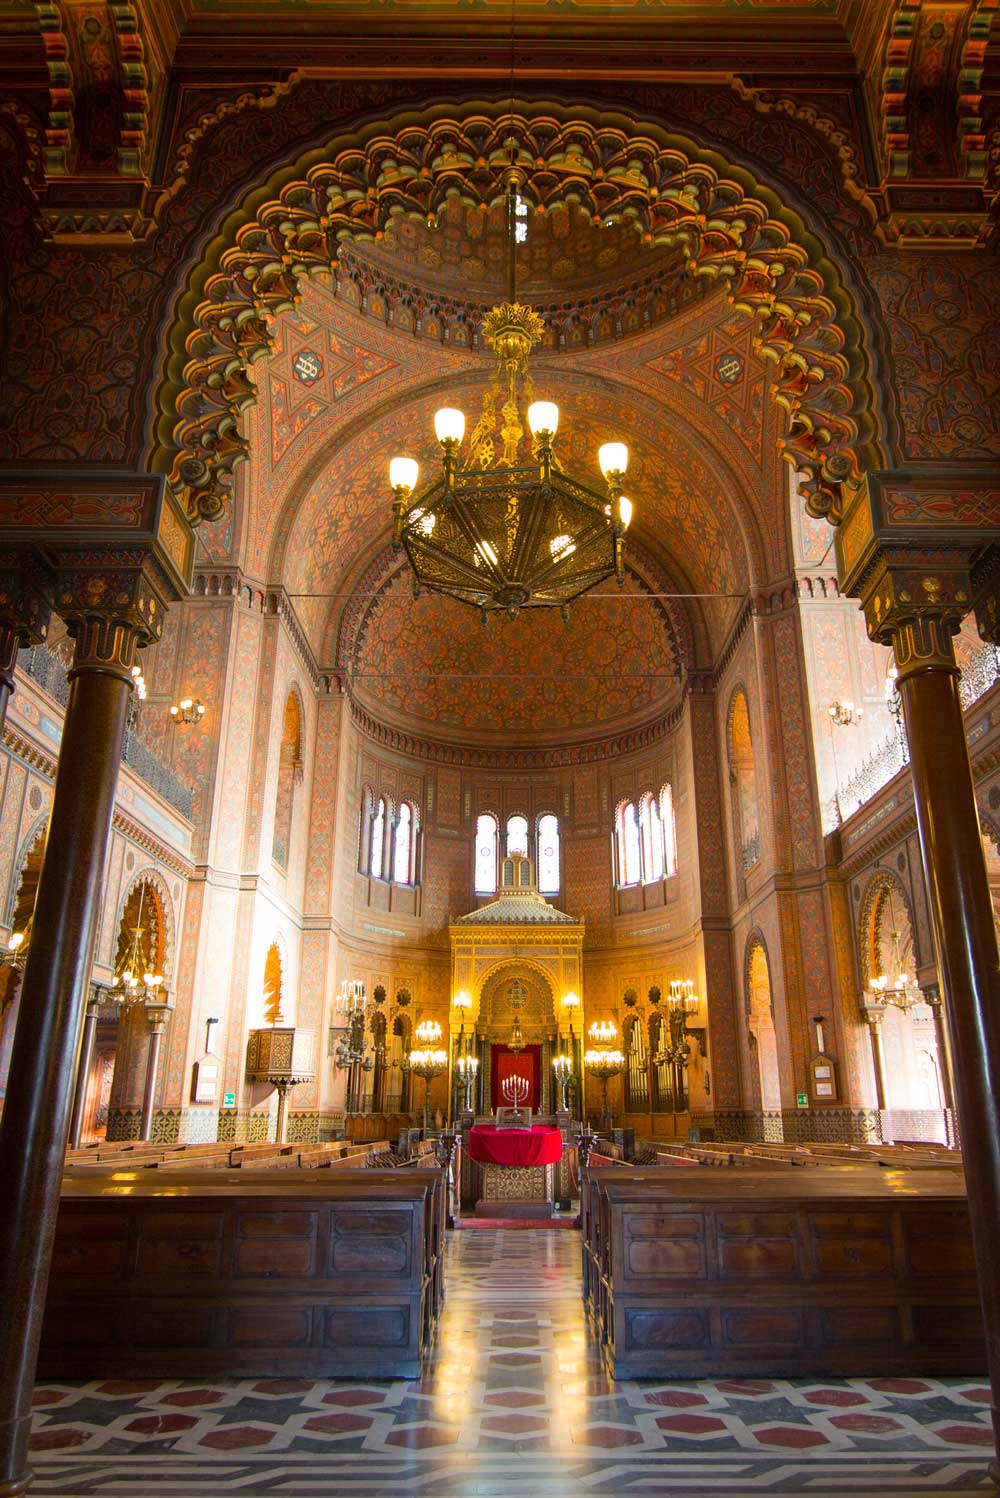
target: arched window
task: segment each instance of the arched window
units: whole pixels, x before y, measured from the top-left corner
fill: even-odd
[[[640,802],[639,820],[641,848],[642,878],[643,883],[651,883],[664,877],[664,842],[659,810],[656,799],[652,795],[647,793]]]
[[[537,829],[538,854],[537,859],[537,880],[539,892],[543,894],[557,894],[560,888],[560,838],[558,818],[553,814],[545,814],[539,818]]]
[[[369,850],[369,873],[374,877],[379,878],[383,877],[383,865],[386,837],[386,803],[384,797],[378,797],[375,813],[372,820]]]
[[[676,828],[673,794],[669,783],[661,789],[659,800],[659,814],[662,832],[663,852],[663,866],[665,877],[676,875],[678,866]]]
[[[396,827],[393,861],[393,881],[399,884],[413,884],[414,817],[411,806],[404,801],[400,806]]]
[[[639,825],[635,804],[630,801],[621,805],[618,812],[617,839],[618,883],[623,886],[640,883],[641,875],[641,849]]]
[[[475,894],[495,894],[497,887],[497,853],[498,827],[497,818],[485,812],[477,819],[475,855]]]
[[[519,815],[513,815],[508,818],[506,829],[506,857],[518,853],[527,856],[529,851],[528,844],[528,823],[526,817]]]

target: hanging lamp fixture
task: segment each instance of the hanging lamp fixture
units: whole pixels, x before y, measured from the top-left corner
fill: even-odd
[[[442,473],[421,491],[417,491],[418,463],[405,455],[391,459],[389,476],[394,498],[394,545],[404,548],[414,575],[414,596],[424,589],[447,595],[478,609],[484,622],[498,609],[514,617],[521,608],[561,607],[565,615],[569,603],[612,575],[624,584],[624,543],[634,506],[621,490],[629,455],[624,442],[605,442],[597,456],[606,487],[604,494],[563,470],[553,449],[560,418],[556,403],[536,399],[527,360],[545,331],[542,316],[516,298],[516,244],[525,174],[517,163],[518,143],[512,138],[505,142],[510,160],[503,173],[508,297],[485,314],[482,339],[495,356],[495,366],[464,461],[460,458],[466,423],[463,411],[447,406],[435,413],[435,430],[442,452]],[[527,431],[521,414],[526,405]]]

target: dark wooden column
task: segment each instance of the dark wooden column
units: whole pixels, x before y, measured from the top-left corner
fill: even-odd
[[[1000,959],[960,697],[952,637],[972,604],[971,567],[1000,531],[1000,487],[993,471],[969,469],[956,472],[870,473],[845,514],[836,538],[842,587],[860,598],[871,638],[893,647],[909,745],[913,790],[934,942],[952,1044],[955,1086],[993,1399],[994,1441],[1000,1442],[1000,1267],[996,1251],[1000,1225]],[[990,1475],[1000,1481],[1000,1463],[994,1460]]]
[[[27,1457],[32,1387],[58,1206],[74,1076],[103,893],[104,873],[136,647],[150,637],[148,624],[129,614],[122,618],[91,613],[68,620],[76,641],[46,851],[40,875],[7,1093],[0,1128],[0,1172],[5,1210],[0,1216],[0,1302],[7,1312],[0,1323],[0,1364],[6,1372],[0,1387],[0,1496],[22,1493],[30,1480]]]
[[[91,997],[87,1002],[81,1047],[76,1076],[69,1139],[70,1146],[76,1149],[80,1145],[86,1097],[93,1058],[99,1003],[98,997]]]

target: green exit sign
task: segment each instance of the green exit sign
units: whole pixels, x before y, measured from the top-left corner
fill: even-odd
[[[224,1094],[223,1105],[226,1108],[230,1108],[235,1107],[236,1101],[236,1097],[235,1092],[228,1092]]]
[[[807,1093],[800,1093],[796,1095],[796,1103],[798,1108],[808,1108],[809,1104],[809,1099]]]

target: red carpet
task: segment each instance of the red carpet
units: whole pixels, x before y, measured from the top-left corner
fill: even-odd
[[[548,1230],[562,1230],[579,1228],[579,1222],[575,1217],[565,1216],[548,1218],[506,1218],[496,1217],[486,1218],[468,1217],[456,1219],[456,1228],[461,1229],[475,1228],[483,1229]]]

